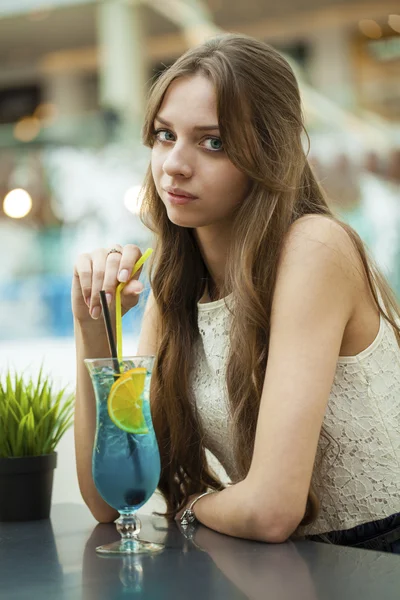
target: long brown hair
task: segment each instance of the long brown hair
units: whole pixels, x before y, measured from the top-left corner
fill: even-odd
[[[260,402],[268,356],[271,308],[280,254],[285,236],[293,222],[307,214],[319,214],[338,221],[347,232],[360,256],[377,307],[394,328],[400,346],[400,331],[395,322],[399,310],[390,288],[365,249],[361,240],[354,230],[334,217],[308,163],[302,142],[304,130],[298,84],[288,63],[278,52],[264,43],[243,35],[225,34],[211,39],[188,51],[161,75],[151,88],[143,132],[144,144],[152,148],[154,120],[169,85],[176,78],[201,73],[213,83],[216,93],[220,132],[226,154],[233,164],[250,178],[251,184],[248,194],[237,210],[233,227],[232,242],[227,260],[223,294],[232,293],[230,347],[226,379],[233,424],[236,466],[240,479],[246,478],[252,457]],[[192,231],[171,222],[156,189],[149,166],[145,182],[141,219],[156,235],[156,246],[150,271],[150,281],[159,315],[158,348],[151,388],[152,415],[160,450],[162,470],[159,487],[167,503],[167,518],[173,518],[192,494],[210,489],[221,490],[224,486],[208,465],[200,425],[190,387],[193,346],[199,335],[197,303],[202,296],[208,273]],[[320,510],[318,498],[311,484],[302,525],[312,524]],[[382,295],[386,312],[379,307],[374,280]],[[328,439],[330,435],[322,428],[321,435]]]

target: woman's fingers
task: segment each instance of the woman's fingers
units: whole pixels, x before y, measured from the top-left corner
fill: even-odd
[[[89,308],[92,318],[98,319],[101,313],[100,292],[103,288],[103,284],[106,270],[107,255],[108,251],[105,249],[100,249],[92,253],[92,288],[90,308]]]
[[[118,252],[108,252],[106,256],[106,260],[104,277],[102,289],[106,292],[107,301],[110,306],[111,302],[115,295],[115,290],[118,283],[117,276],[120,269],[120,265],[122,258],[124,250],[118,243],[112,247]]]
[[[118,281],[121,282],[126,283],[130,277],[134,267],[137,261],[141,258],[142,254],[140,250],[137,246],[132,244],[127,244],[129,245],[124,246],[120,264],[120,267],[118,275]],[[138,279],[141,269],[134,275],[134,279]]]
[[[118,277],[119,281],[126,284],[121,293],[121,302],[124,314],[133,307],[136,306],[139,300],[138,295],[143,291],[144,287],[142,283],[138,279],[143,268],[141,268],[133,275],[132,279],[129,279],[132,273],[135,263],[141,258],[142,253],[138,247],[134,245],[126,245],[124,249],[123,255],[121,259],[120,270]],[[125,281],[128,275],[128,282]]]
[[[80,255],[75,266],[73,290],[73,301],[74,313],[78,318],[85,319],[84,305],[80,303],[83,299],[93,319],[99,319],[101,312],[100,291],[105,290],[109,305],[115,300],[116,287],[119,283],[128,281],[135,265],[142,255],[141,251],[136,245],[130,244],[123,247],[117,244],[112,247],[117,251],[112,252],[103,248],[98,249],[91,253]],[[138,295],[144,288],[143,284],[137,280],[142,269],[139,270],[123,289],[121,300],[125,312],[137,304],[138,300]],[[80,296],[79,289],[80,288],[82,296]]]
[[[82,296],[87,306],[90,307],[91,296],[92,292],[92,262],[90,254],[81,254],[78,258],[75,268],[74,279],[77,277],[79,281],[80,288],[82,293]]]
[[[121,294],[121,303],[123,310],[123,314],[124,314],[133,307],[136,306],[139,300],[139,294],[144,291],[144,287],[142,283],[134,279],[131,279],[123,290]]]
[[[109,305],[115,298],[116,286],[121,282],[126,283],[132,273],[134,266],[141,256],[141,251],[137,246],[130,244],[121,248],[122,254],[116,253],[109,254],[107,258],[106,269],[103,287],[106,293]],[[130,299],[124,303],[128,309],[137,303],[136,297],[132,299],[132,294],[143,289],[143,285],[135,279],[140,275],[140,271],[135,274],[134,279],[129,282],[129,288],[126,286],[123,294],[125,299],[130,295]]]
[[[90,314],[95,320],[101,315],[100,291],[103,290],[106,292],[107,301],[109,305],[115,300],[115,294],[117,285],[123,280],[128,280],[133,270],[134,266],[142,254],[140,250],[136,245],[130,244],[123,247],[117,244],[113,248],[120,251],[110,253],[106,250],[97,251],[93,256],[92,265],[93,272],[92,279],[92,300],[90,308]],[[137,293],[143,290],[143,284],[136,280],[140,273],[141,269],[134,275],[134,280],[130,281],[122,293],[124,313],[138,303]]]

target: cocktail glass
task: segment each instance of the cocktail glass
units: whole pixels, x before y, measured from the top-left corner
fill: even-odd
[[[151,416],[149,394],[151,377],[154,360],[153,356],[126,357],[120,360],[110,358],[86,359],[85,363],[90,375],[96,399],[96,430],[92,461],[92,472],[95,485],[99,493],[106,503],[118,511],[120,515],[116,522],[116,527],[121,536],[119,541],[98,547],[96,551],[102,554],[151,554],[162,550],[164,545],[137,539],[142,525],[136,513],[149,499],[157,488],[160,476],[160,456]],[[116,364],[120,372],[116,372]]]

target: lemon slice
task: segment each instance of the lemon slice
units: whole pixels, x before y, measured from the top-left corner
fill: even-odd
[[[142,405],[143,401],[141,396],[144,390],[147,370],[144,368],[134,368],[122,374],[112,385],[108,398],[108,414],[115,425],[126,432],[138,434],[143,434],[148,433],[147,425],[143,414]]]

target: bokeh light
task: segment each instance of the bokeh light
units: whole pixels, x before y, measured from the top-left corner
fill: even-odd
[[[14,130],[14,137],[18,140],[24,142],[29,142],[36,138],[40,131],[41,126],[38,118],[34,117],[24,117],[15,124]]]
[[[32,205],[32,199],[28,192],[22,188],[18,188],[12,190],[5,196],[3,204],[3,208],[4,212],[7,216],[11,218],[18,219],[25,217],[31,211]]]
[[[136,185],[129,188],[126,192],[124,196],[124,204],[127,209],[132,213],[139,216],[140,208],[142,203],[143,197],[141,193],[141,185]]]
[[[39,120],[42,126],[49,126],[53,124],[59,115],[59,111],[57,107],[54,103],[42,103],[38,105],[34,113],[33,117]]]
[[[366,36],[373,39],[378,39],[382,37],[382,30],[380,26],[376,21],[368,19],[364,19],[359,22],[359,28],[362,33]]]
[[[391,28],[395,31],[399,33],[400,33],[400,15],[396,14],[390,14],[388,18],[388,23]]]

